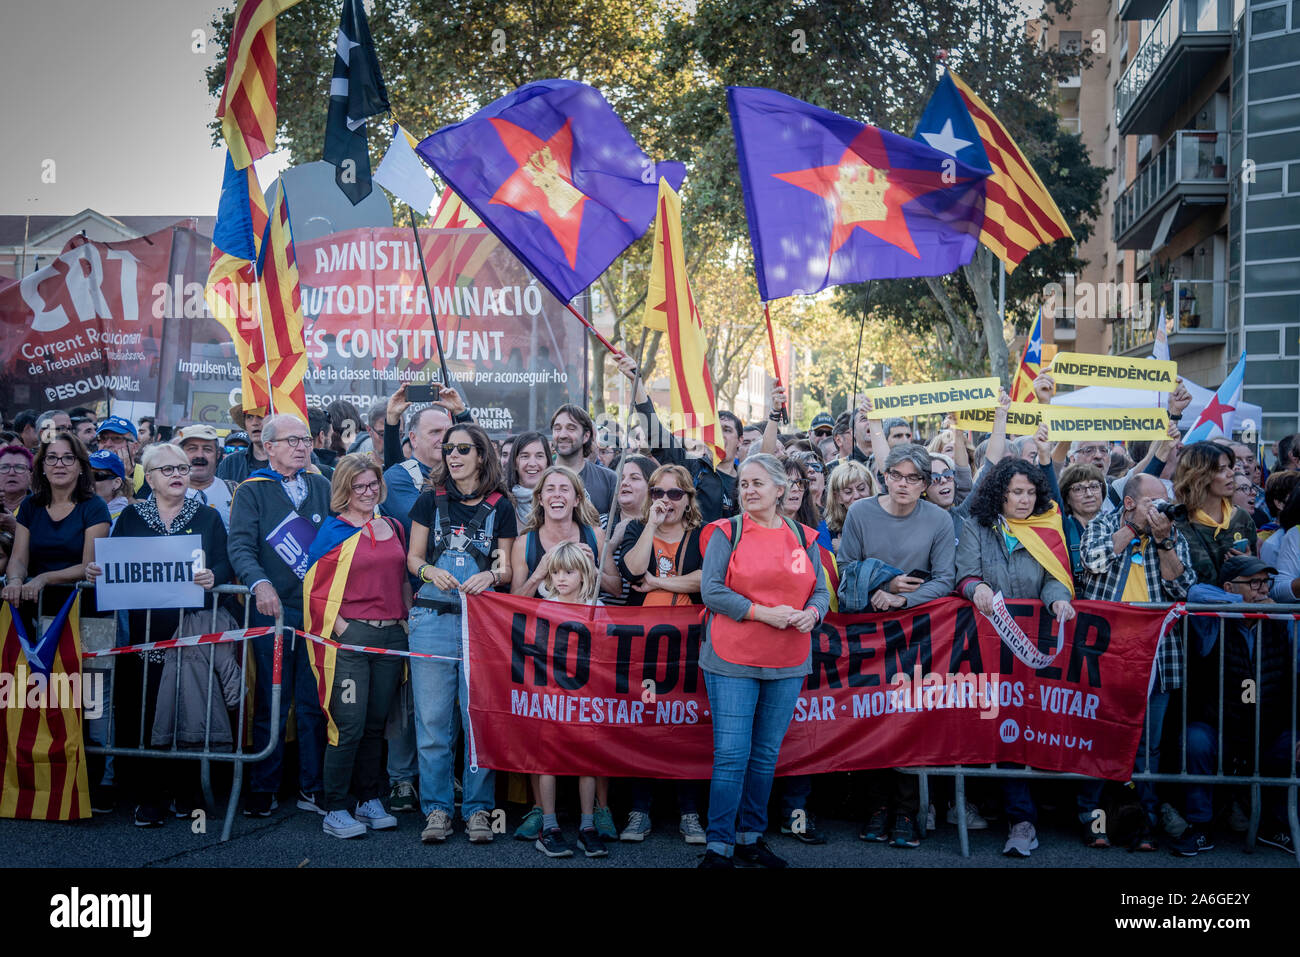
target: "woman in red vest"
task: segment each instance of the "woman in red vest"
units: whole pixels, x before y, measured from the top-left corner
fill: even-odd
[[[705,528],[701,593],[706,606],[705,639],[699,658],[712,711],[714,747],[706,853],[701,868],[732,867],[736,864],[781,868],[787,863],[772,852],[761,837],[767,825],[767,807],[779,751],[805,677],[811,670],[811,631],[827,612],[830,595],[818,571],[820,559],[815,531],[786,518],[781,508],[789,482],[784,466],[775,456],[761,453],[746,458],[739,477],[740,516],[712,523]]]

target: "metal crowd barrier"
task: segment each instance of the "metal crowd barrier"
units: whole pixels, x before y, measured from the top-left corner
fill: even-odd
[[[1134,783],[1223,785],[1250,788],[1250,814],[1245,849],[1249,853],[1254,851],[1261,815],[1261,787],[1285,787],[1287,819],[1296,860],[1300,865],[1300,822],[1297,812],[1297,790],[1300,786],[1296,760],[1297,734],[1297,671],[1300,666],[1297,644],[1300,622],[1292,619],[1287,631],[1291,704],[1290,717],[1290,775],[1279,777],[1262,775],[1260,762],[1262,713],[1264,707],[1262,677],[1261,632],[1270,615],[1289,616],[1300,615],[1300,604],[1250,603],[1212,604],[1182,603],[1186,613],[1173,623],[1182,648],[1183,688],[1173,693],[1181,700],[1178,771],[1161,772],[1155,770],[1131,774]],[[1251,774],[1230,774],[1225,771],[1224,723],[1226,690],[1224,686],[1225,624],[1229,621],[1254,621],[1255,675],[1254,729]],[[1214,774],[1194,774],[1188,771],[1188,696],[1190,652],[1188,630],[1193,617],[1217,619],[1218,634],[1215,641],[1218,657],[1217,766]],[[929,775],[950,776],[954,779],[954,805],[962,857],[970,857],[964,780],[969,777],[1012,778],[1051,781],[1097,781],[1083,774],[1045,771],[1029,768],[952,766],[898,769],[919,776],[920,805],[924,812],[929,802]],[[1145,765],[1150,769],[1150,715],[1144,712]],[[1139,607],[1168,610],[1175,606],[1169,603],[1134,603]],[[1168,737],[1173,701],[1166,715],[1162,738]],[[1162,763],[1169,764],[1162,753]]]
[[[105,744],[93,744],[88,737],[88,724],[83,715],[83,736],[87,753],[100,755],[174,760],[196,760],[200,762],[200,784],[206,803],[217,808],[212,788],[211,773],[212,761],[232,764],[232,781],[220,838],[223,843],[229,839],[237,811],[245,766],[268,758],[278,743],[282,678],[279,667],[283,657],[284,626],[282,614],[277,614],[274,625],[273,674],[256,676],[257,681],[271,681],[271,730],[266,745],[256,752],[244,749],[248,684],[249,640],[239,641],[241,693],[229,751],[214,748],[212,740],[212,717],[215,690],[219,709],[226,710],[217,685],[215,643],[162,651],[163,655],[176,655],[171,749],[145,747],[153,738],[153,728],[145,727],[150,669],[164,667],[150,661],[147,653],[143,654],[138,746],[121,748],[115,744],[114,681],[108,681],[109,692],[104,705],[108,721]],[[199,653],[207,649],[207,680],[203,747],[179,747],[182,672],[180,652]],[[237,595],[245,597],[241,628],[248,628],[253,602],[249,590],[243,585],[217,585],[204,595]],[[152,634],[153,613],[148,609],[144,636],[130,635],[132,645],[190,636]],[[212,624],[207,634],[223,630],[217,625],[219,605],[214,598],[209,609],[180,609],[181,615],[202,613]],[[83,659],[83,672],[97,670],[111,671],[118,655]],[[84,592],[94,588],[93,584],[81,581],[77,587]],[[43,611],[42,596],[38,597],[38,616]],[[87,648],[83,642],[83,651],[103,650]],[[291,631],[291,640],[296,640],[296,633]]]

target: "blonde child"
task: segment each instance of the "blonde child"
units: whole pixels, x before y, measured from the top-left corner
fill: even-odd
[[[588,550],[578,543],[566,542],[548,551],[543,557],[546,567],[544,585],[550,601],[598,606],[599,575]],[[571,857],[574,851],[564,840],[556,815],[556,776],[549,774],[535,775],[535,789],[540,798],[543,815],[542,830],[535,843],[538,850],[550,857]],[[587,857],[602,857],[609,854],[594,825],[595,806],[598,778],[590,776],[579,776],[581,819],[577,843]],[[601,783],[607,785],[607,779],[599,779]]]

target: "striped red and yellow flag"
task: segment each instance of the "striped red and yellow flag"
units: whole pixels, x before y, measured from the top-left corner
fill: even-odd
[[[267,231],[261,245],[259,266],[262,300],[262,317],[272,406],[276,413],[289,413],[307,421],[304,379],[307,366],[299,276],[294,249],[287,198],[282,179],[279,184],[275,203],[270,213]]]
[[[1074,588],[1069,551],[1064,532],[1062,515],[1058,506],[1054,502],[1047,511],[1024,519],[1003,518],[1010,531],[1049,574],[1068,588],[1073,596]]]
[[[299,0],[240,0],[236,9],[226,60],[226,75],[216,115],[221,122],[223,136],[238,169],[244,169],[273,150],[277,125],[276,106],[276,15],[296,4]]]
[[[986,182],[985,220],[979,240],[1001,259],[1009,273],[1037,246],[1073,236],[1062,214],[1039,177],[1002,124],[980,97],[951,70],[949,74],[977,128],[992,171]]]
[[[222,244],[235,250],[240,244],[225,239],[223,217],[232,216],[231,230],[240,238],[251,234],[251,250],[258,255],[268,224],[268,215],[261,189],[252,165],[241,171],[228,166],[218,218],[205,293],[205,298],[211,313],[230,334],[241,367],[242,405],[244,410],[265,412],[269,405],[269,392],[259,316],[258,288],[254,260],[222,250]],[[245,209],[251,222],[244,221]]]
[[[443,192],[430,226],[437,228],[482,228],[483,223],[474,211],[468,207],[449,186]]]
[[[707,359],[707,338],[688,282],[680,219],[680,200],[675,190],[661,177],[659,187],[652,266],[643,321],[644,327],[666,331],[670,349],[672,417],[670,427],[675,434],[697,438],[713,450],[715,465],[723,460],[724,450],[715,394]]]
[[[0,676],[9,681],[8,693],[0,695],[0,817],[33,820],[77,820],[91,817],[81,706],[83,678],[79,634],[79,599],[75,594],[69,598],[45,634],[32,641],[9,603],[0,604]]]
[[[303,581],[304,628],[307,633],[328,638],[333,637],[333,628],[339,612],[356,548],[361,538],[359,530],[335,517],[328,520],[318,533],[310,552],[312,559]],[[329,711],[338,649],[320,642],[308,641],[308,657],[315,678],[321,707],[327,721],[327,739],[330,745],[338,745],[339,731]]]
[[[1010,394],[1012,402],[1037,402],[1037,397],[1033,387],[1033,382],[1041,371],[1043,346],[1042,335],[1042,311],[1040,306],[1038,315],[1027,339],[1020,363],[1013,379]]]

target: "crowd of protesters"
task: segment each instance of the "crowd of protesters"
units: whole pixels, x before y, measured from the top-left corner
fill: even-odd
[[[664,428],[628,357],[618,367],[633,384],[634,426],[597,425],[581,406],[561,405],[539,429],[495,440],[475,423],[458,391],[444,387],[434,404],[412,405],[404,385],[366,417],[342,399],[302,419],[235,407],[228,428],[196,423],[176,430],[87,408],[17,413],[0,436],[0,563],[4,596],[32,626],[102,572],[94,560],[96,539],[194,534],[203,538],[206,610],[224,621],[318,629],[342,642],[425,654],[407,661],[340,650],[325,697],[304,640],[284,645],[279,713],[271,714],[270,682],[256,680],[248,728],[236,725],[245,678],[231,652],[212,662],[221,686],[215,715],[179,701],[162,677],[171,653],[145,652],[116,659],[115,745],[226,742],[246,733],[253,751],[278,743],[251,771],[243,814],[269,818],[287,790],[298,809],[322,815],[324,833],[346,839],[396,827],[399,812],[423,815],[422,842],[438,845],[462,828],[472,844],[495,840],[498,775],[471,762],[460,595],[493,591],[587,605],[701,605],[704,624],[699,660],[712,712],[714,759],[710,781],[579,778],[576,844],[562,833],[556,774],[504,775],[500,787],[526,809],[512,835],[551,857],[608,855],[610,843],[645,840],[656,808],[673,807],[683,841],[704,846],[703,867],[786,866],[765,840],[769,801],[779,801],[780,832],[808,844],[826,843],[807,805],[827,783],[805,776],[774,781],[775,766],[812,654],[811,633],[828,612],[888,612],[959,594],[989,614],[995,598],[1041,600],[1047,615],[1068,622],[1076,601],[1300,603],[1300,435],[1278,441],[1270,470],[1251,447],[1227,438],[1182,445],[1179,420],[1191,397],[1182,387],[1169,396],[1170,432],[1163,442],[1052,442],[1045,426],[1032,436],[1007,436],[1008,396],[1001,396],[989,436],[971,436],[948,418],[925,440],[906,419],[873,417],[870,401],[835,418],[819,413],[807,432],[783,431],[786,391],[775,387],[768,422],[751,424],[721,412],[718,455]],[[1257,745],[1267,774],[1293,774],[1297,748],[1290,731],[1293,639],[1283,622],[1190,628],[1187,646],[1173,628],[1159,642],[1135,772],[1160,770],[1163,754],[1185,750],[1190,773],[1246,769]],[[1122,840],[1131,848],[1191,856],[1213,850],[1216,826],[1244,830],[1244,799],[1235,789],[1138,784],[1139,822]],[[91,766],[91,800],[96,812],[126,802],[138,827],[157,827],[203,802],[185,762],[138,758]],[[937,825],[935,804],[922,808],[916,775],[882,768],[855,775],[861,840],[912,849]],[[945,813],[974,829],[1005,821],[1007,856],[1028,857],[1038,845],[1038,784],[1008,775]],[[119,645],[194,633],[190,613],[155,608],[116,615]],[[1088,847],[1108,848],[1106,781],[1075,787],[1079,831]],[[1292,851],[1280,789],[1266,789],[1259,841]],[[1253,710],[1233,703],[1221,710],[1213,690],[1261,677],[1259,740]],[[283,781],[289,706],[293,704],[297,786]],[[1059,527],[1069,561],[1044,553],[1034,528]],[[251,639],[255,672],[271,673],[272,638]],[[1174,701],[1189,715],[1185,742],[1165,728]],[[320,562],[348,553],[331,587]],[[360,707],[331,708],[346,683]],[[1045,374],[1033,386],[1049,402],[1056,386]],[[611,790],[627,813],[621,831],[612,812]],[[246,587],[247,598],[212,591],[229,583]],[[87,592],[82,619],[99,616]]]

